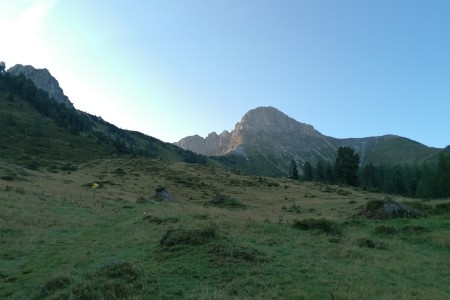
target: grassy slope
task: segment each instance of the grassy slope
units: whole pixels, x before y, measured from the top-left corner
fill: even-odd
[[[68,161],[75,163],[86,161],[95,158],[110,156],[113,152],[110,146],[97,143],[95,139],[85,135],[76,135],[70,134],[67,130],[57,126],[54,121],[41,115],[33,108],[29,102],[23,100],[20,95],[15,94],[13,103],[7,100],[7,92],[0,90],[0,129],[0,154],[2,159],[34,168],[45,167],[56,167],[56,165],[64,164]]]
[[[209,299],[281,298],[294,299],[362,299],[448,299],[450,295],[449,281],[450,277],[450,214],[422,218],[375,221],[352,217],[367,200],[383,198],[381,195],[338,187],[296,182],[281,179],[240,176],[221,169],[139,158],[118,158],[79,164],[76,170],[53,172],[29,170],[0,160],[0,205],[0,298],[25,299],[106,299],[141,298],[174,299],[178,298]],[[333,220],[342,226],[343,235],[329,235],[313,231],[303,231],[292,228],[293,221],[312,217]],[[134,203],[139,196],[152,196],[158,186],[164,186],[178,200],[173,203]],[[211,203],[217,193],[234,198],[218,207]],[[376,248],[359,247],[357,242],[365,239],[374,241]],[[394,226],[396,233],[374,233],[381,226]],[[102,183],[96,194],[96,204],[89,183]]]

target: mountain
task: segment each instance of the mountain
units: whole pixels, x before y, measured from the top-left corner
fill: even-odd
[[[313,126],[299,122],[273,107],[259,107],[246,113],[231,132],[225,131],[219,135],[214,132],[203,138],[197,135],[192,136],[181,139],[176,145],[200,154],[217,156],[219,160],[225,161],[229,164],[235,161],[235,168],[257,174],[278,176],[287,174],[289,160],[295,159],[300,166],[307,161],[314,163],[320,160],[334,162],[337,150],[341,146],[348,146],[354,149],[359,154],[362,164],[372,163],[376,164],[381,163],[389,164],[400,163],[417,163],[434,157],[441,149],[431,148],[406,138],[393,135],[363,138],[339,139],[327,136],[315,130]]]
[[[155,138],[135,131],[123,130],[105,121],[100,117],[76,110],[60,88],[57,80],[45,69],[36,69],[30,66],[15,65],[6,72],[0,72],[0,129],[0,157],[5,161],[9,161],[31,169],[45,168],[55,170],[67,168],[68,164],[74,165],[92,160],[125,155],[143,156],[151,158],[192,163],[207,164],[207,158],[188,150],[184,150],[170,143],[163,142]]]
[[[73,104],[71,103],[69,99],[64,93],[58,82],[50,73],[47,69],[37,69],[30,65],[25,66],[18,64],[8,69],[8,73],[14,76],[24,75],[28,79],[32,81],[36,87],[43,90],[47,92],[50,98],[54,99],[57,103],[63,103],[66,107],[73,108]]]

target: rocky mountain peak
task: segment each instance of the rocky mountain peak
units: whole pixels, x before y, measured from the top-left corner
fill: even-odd
[[[290,152],[289,148],[297,148],[296,145],[285,147],[283,145],[290,145],[293,143],[303,143],[316,144],[309,139],[320,140],[320,144],[327,144],[324,136],[310,125],[298,122],[277,109],[269,106],[270,107],[260,107],[253,109],[246,113],[231,132],[225,130],[219,136],[216,132],[212,132],[205,138],[195,135],[184,138],[175,144],[184,149],[187,149],[200,154],[209,155],[224,155],[232,152],[245,155],[246,150],[249,146],[261,149],[269,148],[273,149],[277,148],[277,155],[281,153]]]
[[[315,130],[313,126],[299,122],[273,107],[269,106],[270,107],[259,107],[251,110],[245,114],[239,123],[235,126],[235,131],[241,132],[254,133],[260,131],[273,133],[280,132],[288,132],[295,131],[306,136],[316,136],[321,134]]]
[[[16,76],[23,74],[26,78],[30,80],[35,84],[37,88],[41,89],[47,92],[52,99],[59,103],[64,103],[66,107],[74,108],[72,104],[69,99],[64,93],[58,82],[51,74],[47,69],[37,69],[30,65],[24,65],[18,64],[8,69],[9,73]]]

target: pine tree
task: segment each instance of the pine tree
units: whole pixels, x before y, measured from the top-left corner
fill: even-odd
[[[338,155],[335,162],[335,168],[337,180],[342,183],[354,186],[358,186],[358,177],[359,159],[359,155],[354,153],[353,149],[349,147],[345,147],[341,146],[338,150]]]
[[[290,162],[289,171],[289,178],[292,179],[297,180],[299,179],[299,175],[297,165],[294,159],[293,158]]]
[[[436,196],[439,197],[446,197],[450,196],[450,156],[448,157],[442,153],[439,155],[437,167],[436,182]]]
[[[306,161],[303,166],[303,180],[308,181],[313,181],[313,168],[310,162],[308,161]]]

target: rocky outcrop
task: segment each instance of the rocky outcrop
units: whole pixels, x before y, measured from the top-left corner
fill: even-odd
[[[28,65],[25,66],[18,64],[8,69],[9,73],[15,76],[22,74],[27,78],[33,82],[37,88],[41,89],[48,93],[49,96],[57,102],[65,104],[65,106],[69,108],[73,108],[73,104],[71,103],[69,99],[64,93],[58,82],[51,74],[47,69],[37,69],[32,66]]]
[[[198,135],[190,136],[182,139],[175,144],[180,147],[194,152],[199,154],[208,155],[221,155],[226,154],[229,150],[229,146],[231,138],[231,133],[227,131],[224,131],[219,135],[215,132],[210,133],[206,138],[203,138]]]

